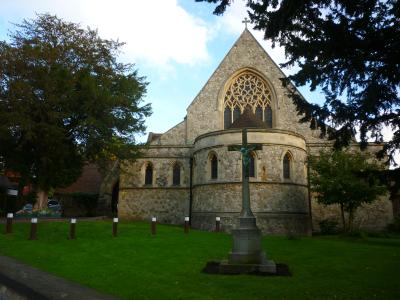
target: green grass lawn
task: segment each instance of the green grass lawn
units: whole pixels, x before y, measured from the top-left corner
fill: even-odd
[[[226,258],[231,246],[231,238],[228,234],[196,231],[192,230],[189,235],[184,235],[182,227],[159,225],[157,236],[151,236],[149,223],[119,223],[119,237],[111,238],[111,222],[97,221],[99,222],[77,222],[77,240],[67,240],[69,224],[65,223],[38,223],[38,240],[34,241],[27,240],[30,224],[14,223],[14,233],[10,235],[0,234],[0,254],[13,257],[30,265],[123,299],[378,299],[400,299],[400,238],[368,238],[357,240],[351,240],[338,237],[307,237],[291,240],[284,237],[266,237],[262,242],[269,258],[289,265],[293,277],[260,277],[248,275],[237,275],[227,276],[203,274],[201,271],[207,261]]]

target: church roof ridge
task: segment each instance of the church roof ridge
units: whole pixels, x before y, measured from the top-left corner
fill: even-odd
[[[214,70],[212,74],[211,74],[206,82],[196,95],[189,105],[188,105],[187,109],[196,101],[198,96],[200,95],[203,90],[214,76],[220,68],[229,55],[233,50],[238,43],[247,31],[254,39],[254,37],[250,32],[247,27],[246,27],[240,35],[233,44],[227,53],[225,54],[223,58],[218,65]]]
[[[237,45],[241,40],[243,38],[247,35],[251,37],[251,38],[256,44],[263,52],[266,56],[274,65],[279,71],[284,78],[288,78],[287,77],[280,67],[272,58],[264,48],[258,41],[247,27],[246,26],[240,35],[236,40],[232,46],[215,69],[206,82],[196,95],[189,105],[188,105],[186,110],[188,110],[196,101],[198,97],[204,89],[206,87],[225,61],[230,54],[236,47]],[[290,82],[289,83],[286,88],[293,88],[297,94],[298,93],[301,96],[304,101],[308,102],[306,99],[297,88],[295,85]]]

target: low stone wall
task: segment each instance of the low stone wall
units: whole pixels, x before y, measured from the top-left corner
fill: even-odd
[[[8,257],[0,256],[0,300],[11,300],[33,299],[37,300],[56,299],[74,300],[78,299],[93,300],[112,300],[117,298],[107,295],[105,295],[91,289],[44,272],[35,268],[26,265]]]
[[[189,189],[180,187],[158,188],[151,187],[147,188],[121,188],[119,194],[118,214],[121,219],[130,220],[150,220],[153,216],[157,217],[158,222],[169,224],[183,224],[185,216],[188,216],[189,212]]]
[[[386,197],[382,197],[369,204],[365,204],[358,208],[355,215],[354,226],[355,228],[375,231],[383,230],[393,219],[393,213],[392,202]],[[340,228],[342,224],[340,209],[339,205],[325,205],[317,203],[316,199],[312,199],[312,207],[313,229],[315,231],[319,231],[319,222],[323,220],[329,219],[337,221]]]
[[[309,214],[292,214],[272,213],[268,214],[264,213],[255,213],[257,220],[257,226],[261,229],[262,233],[266,235],[270,234],[275,235],[289,234],[298,235],[311,235]],[[210,231],[215,230],[215,217],[218,216],[221,218],[220,223],[220,230],[230,233],[232,229],[236,228],[238,225],[238,221],[239,213],[213,213],[209,214],[205,213],[193,213],[192,218],[192,227],[198,229]]]
[[[250,192],[251,206],[252,210],[257,217],[257,223],[264,234],[292,234],[307,235],[311,234],[311,230],[308,203],[308,194],[307,187],[302,185],[287,183],[268,183],[252,182],[250,185]],[[195,186],[193,193],[192,218],[192,227],[205,230],[213,230],[215,225],[215,217],[221,217],[221,228],[225,231],[229,231],[235,227],[241,209],[242,197],[242,186],[240,181],[236,183],[218,183]]]

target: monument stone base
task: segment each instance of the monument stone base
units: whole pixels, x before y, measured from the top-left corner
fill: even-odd
[[[277,275],[277,268],[275,262],[271,260],[267,260],[266,254],[262,249],[262,237],[261,230],[256,227],[256,219],[253,217],[239,217],[239,228],[232,230],[233,242],[232,251],[229,253],[227,261],[215,262],[209,262],[204,270],[209,273],[226,274],[246,274],[269,275]]]

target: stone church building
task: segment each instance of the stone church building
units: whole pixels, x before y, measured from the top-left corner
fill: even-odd
[[[209,230],[214,228],[216,216],[220,217],[222,228],[229,231],[234,226],[241,207],[242,162],[240,151],[232,151],[233,146],[241,144],[241,131],[243,127],[248,128],[248,142],[259,146],[251,153],[250,170],[250,181],[251,207],[257,218],[257,223],[264,233],[286,233],[309,234],[321,219],[340,216],[335,208],[318,205],[311,197],[308,186],[308,171],[306,162],[308,153],[318,153],[321,149],[331,146],[327,140],[320,139],[319,132],[310,129],[309,124],[300,123],[295,107],[280,79],[284,74],[246,28],[208,81],[188,107],[184,120],[163,134],[149,133],[148,146],[144,151],[144,156],[133,163],[122,163],[119,183],[118,212],[119,218],[148,220],[155,215],[160,223],[182,224],[185,216],[190,216],[192,227]],[[361,226],[372,228],[383,227],[393,216],[390,200],[383,198],[368,206],[360,209],[357,220]],[[381,146],[370,144],[369,151],[375,151]]]

